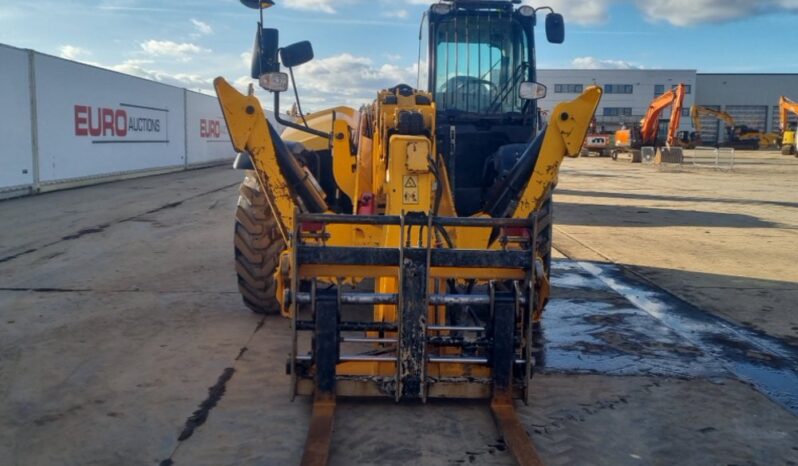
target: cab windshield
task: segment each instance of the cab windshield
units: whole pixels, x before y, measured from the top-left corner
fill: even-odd
[[[462,16],[454,15],[438,24],[434,45],[435,49],[436,70],[434,94],[438,110],[454,110],[472,113],[493,114],[521,112],[523,101],[518,95],[518,86],[526,79],[528,70],[527,38],[519,23],[511,18],[492,15]]]

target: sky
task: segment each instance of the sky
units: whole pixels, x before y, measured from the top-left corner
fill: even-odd
[[[244,88],[251,81],[248,77],[250,54],[256,29],[257,13],[234,0],[0,0],[0,42],[212,94],[211,80],[220,75]],[[566,40],[562,45],[547,44],[542,26],[536,33],[538,68],[646,68],[695,69],[699,72],[798,73],[796,26],[798,22],[798,0],[523,0],[534,7],[549,5],[565,16]],[[371,101],[378,90],[403,82],[415,84],[420,19],[431,0],[274,0],[277,5],[265,11],[265,26],[279,28],[281,46],[305,39],[313,43],[316,59],[295,69],[300,97],[305,111],[341,104],[358,105]],[[286,107],[294,100],[286,94]]]

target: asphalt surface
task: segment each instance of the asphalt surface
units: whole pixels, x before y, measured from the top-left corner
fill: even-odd
[[[279,317],[257,317],[244,308],[237,293],[232,258],[232,218],[241,174],[224,167],[111,183],[0,203],[0,465],[181,464],[296,464],[300,458],[310,415],[310,400],[289,401],[285,361],[289,346],[288,322]],[[579,178],[608,175],[669,184],[644,168],[612,165],[606,160],[567,160],[558,195],[556,245],[567,253],[555,259],[554,294],[544,321],[545,346],[530,406],[517,406],[524,424],[548,464],[798,464],[798,422],[791,400],[790,377],[795,377],[795,352],[783,330],[793,316],[781,311],[762,316],[762,325],[702,306],[677,279],[688,265],[658,262],[669,293],[653,285],[638,267],[615,250],[606,247],[617,230],[601,224],[606,233],[576,230],[582,217],[585,228],[597,222],[576,196],[592,196]],[[422,404],[345,400],[337,408],[332,464],[512,464],[484,403],[451,401]],[[789,273],[780,273],[787,286],[764,289],[787,300],[796,283]],[[691,219],[690,209],[659,205],[664,216]],[[663,248],[649,245],[628,257],[664,256]],[[739,298],[727,293],[716,306],[730,310]],[[780,211],[780,225],[796,224],[794,211]],[[779,237],[781,226],[762,226],[765,232]],[[672,228],[651,227],[669,238]],[[713,267],[693,256],[702,271]],[[732,273],[724,268],[713,274],[722,278]],[[636,241],[625,239],[619,243],[638,248]],[[754,187],[770,194],[770,183]],[[624,192],[621,185],[600,192]],[[615,198],[603,196],[601,202],[610,206]],[[788,386],[772,381],[781,374]],[[623,208],[617,223],[629,218]]]

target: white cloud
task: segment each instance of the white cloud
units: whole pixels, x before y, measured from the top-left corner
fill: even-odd
[[[160,70],[152,69],[146,65],[152,64],[152,60],[130,59],[116,65],[107,66],[99,65],[112,70],[175,86],[184,87],[195,90],[209,91],[212,87],[212,79],[195,74],[187,73],[171,73]]]
[[[91,55],[91,52],[85,49],[76,46],[68,45],[64,45],[59,48],[59,57],[72,60],[78,60],[86,57]]]
[[[755,15],[773,14],[782,11],[798,11],[798,0],[631,0],[649,21],[665,21],[676,26],[686,26],[705,23],[727,22]],[[566,23],[585,24],[592,24],[604,22],[609,18],[610,5],[626,3],[630,0],[550,0],[546,4],[550,5],[558,12],[564,15]],[[524,0],[528,4],[539,5],[538,1]]]
[[[398,9],[394,10],[387,10],[382,13],[382,16],[390,18],[404,19],[408,18],[409,14],[408,10],[402,9]]]
[[[702,23],[711,23],[731,21],[755,15],[770,14],[785,10],[798,11],[798,0],[664,0],[650,1],[636,0],[637,6],[649,20],[665,20],[676,26],[687,26]]]
[[[140,44],[141,49],[147,54],[152,56],[169,57],[176,58],[182,61],[187,61],[191,60],[191,56],[204,52],[210,51],[191,43],[178,43],[170,41],[149,40]]]
[[[309,11],[319,11],[330,14],[336,13],[336,11],[332,5],[334,0],[285,0],[283,4],[288,8]]]
[[[589,56],[585,57],[577,57],[572,60],[572,66],[577,69],[641,69],[641,66],[623,60],[601,59]]]
[[[303,102],[323,104],[322,106],[341,104],[356,106],[372,101],[376,96],[377,91],[400,83],[415,84],[416,80],[415,67],[403,67],[393,64],[376,65],[370,58],[344,53],[312,61],[295,69],[295,77]]]
[[[213,34],[213,30],[210,25],[202,21],[192,18],[190,21],[194,26],[199,34],[204,35],[208,35]]]
[[[609,4],[613,3],[613,0],[549,0],[544,4],[552,7],[555,12],[563,14],[566,26],[566,37],[567,35],[567,26],[569,23],[582,24],[594,24],[603,22],[608,19],[608,8]],[[540,1],[524,0],[524,3],[535,7],[540,6]],[[542,11],[538,14],[544,15],[548,11]],[[537,23],[542,25],[542,22]]]

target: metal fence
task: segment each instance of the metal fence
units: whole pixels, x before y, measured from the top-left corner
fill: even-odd
[[[699,167],[711,168],[728,171],[733,170],[735,161],[735,150],[731,148],[699,147],[691,149],[685,149],[683,164]]]

